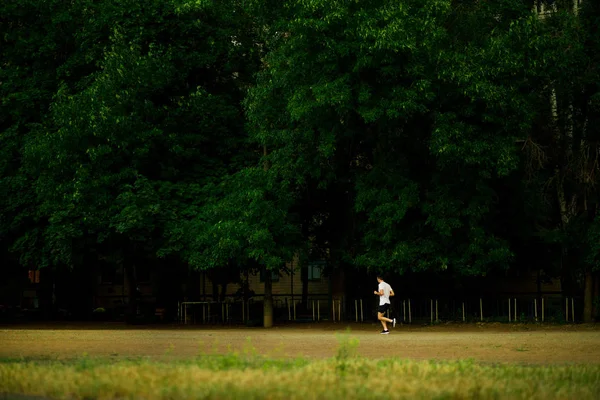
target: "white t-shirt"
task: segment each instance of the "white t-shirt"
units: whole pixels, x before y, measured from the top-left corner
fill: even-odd
[[[392,290],[391,286],[388,283],[384,282],[380,282],[378,288],[380,292],[383,288],[383,294],[384,295],[380,296],[380,301],[379,305],[390,304],[390,300],[389,297]]]

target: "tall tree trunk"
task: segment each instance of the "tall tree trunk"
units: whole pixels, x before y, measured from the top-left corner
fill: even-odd
[[[598,300],[600,300],[600,274],[596,273],[597,274],[593,274],[593,278],[594,284],[592,299],[592,318],[595,320],[599,315],[598,304],[599,306]]]
[[[273,325],[273,309],[272,286],[272,270],[265,270],[264,289],[264,297],[263,322],[263,326],[266,328],[271,328]]]
[[[128,297],[129,301],[128,306],[127,318],[129,323],[134,322],[137,315],[139,300],[139,296],[136,266],[136,247],[135,243],[129,243],[129,245],[125,248],[123,261],[125,273],[127,277],[129,290]]]
[[[300,276],[302,284],[302,295],[301,299],[304,310],[308,308],[308,287],[309,283],[308,278],[308,261],[309,257],[307,256],[305,257],[298,257],[300,265]],[[310,233],[309,230],[308,218],[306,218],[305,224],[302,224],[302,234],[304,238],[308,238]]]
[[[308,308],[308,287],[309,283],[308,278],[308,263],[306,262],[302,262],[301,265],[301,270],[302,292],[302,303],[304,308]]]
[[[125,266],[124,264],[125,273],[127,277],[128,287],[128,302],[127,313],[126,318],[128,323],[132,323],[135,319],[137,312],[137,284],[135,266],[129,256],[124,260]]]
[[[212,284],[212,293],[213,301],[217,302],[218,300],[219,292],[218,283],[215,282],[217,281],[213,281]]]
[[[585,274],[584,293],[584,299],[583,320],[585,323],[589,323],[593,322],[593,315],[592,311],[593,305],[593,275],[591,270],[587,270]]]
[[[265,270],[264,291],[263,314],[263,326],[266,328],[271,328],[273,325],[273,310],[272,287],[272,271],[268,269]],[[268,160],[266,159],[267,153],[266,143],[263,147],[264,164],[263,165],[264,170],[267,171],[270,166]]]
[[[563,232],[567,229],[571,216],[565,195],[563,180],[563,175],[559,168],[555,168],[556,191],[560,215],[560,225]],[[561,289],[564,295],[568,295],[572,292],[571,265],[572,265],[569,259],[569,250],[564,243],[560,243],[561,253],[560,263],[561,285]]]
[[[245,302],[248,302],[250,298],[250,294],[249,277],[249,271],[247,270],[244,271],[243,294],[244,298],[243,296]]]
[[[227,282],[223,282],[222,287],[221,298],[221,302],[224,302],[226,298],[227,288],[228,283]]]

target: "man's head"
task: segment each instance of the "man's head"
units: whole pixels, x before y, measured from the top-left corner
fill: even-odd
[[[378,274],[377,277],[377,282],[380,283],[384,281],[382,275],[383,274]]]

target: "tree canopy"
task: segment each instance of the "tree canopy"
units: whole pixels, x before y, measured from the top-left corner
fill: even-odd
[[[598,269],[600,89],[600,6],[595,2],[508,0],[489,2],[463,0],[269,1],[76,1],[9,0],[0,4],[0,191],[0,251],[15,265],[31,267],[82,266],[97,257],[121,258],[129,269],[139,257],[157,259],[169,256],[191,269],[226,268],[284,270],[286,261],[318,253],[336,267],[448,274],[455,277],[480,276],[508,269],[543,269],[559,275],[568,291],[586,290],[586,308],[591,302],[588,285]]]

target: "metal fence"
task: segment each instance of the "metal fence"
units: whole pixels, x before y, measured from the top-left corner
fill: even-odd
[[[564,297],[560,295],[537,296],[517,295],[507,295],[505,296],[487,296],[458,298],[438,297],[408,299],[395,299],[392,303],[392,312],[396,318],[402,318],[403,322],[416,323],[463,322],[577,322],[582,320],[583,302],[580,297]]]
[[[247,301],[229,296],[222,301],[179,301],[177,307],[177,319],[180,324],[195,324],[202,323],[207,324],[222,323],[231,324],[240,323],[244,324],[262,322],[263,314],[263,296],[258,295]],[[325,295],[314,295],[308,298],[306,305],[302,303],[300,296],[291,296],[279,295],[273,297],[274,321],[322,321],[332,319],[332,313],[329,309],[329,297]]]
[[[508,295],[497,295],[453,297],[449,296],[396,297],[392,299],[388,316],[406,324],[432,324],[450,322],[548,322],[554,323],[577,322],[582,321],[583,303],[582,297],[566,297],[559,294],[531,295]],[[282,295],[273,297],[274,311],[274,322],[363,322],[368,323],[377,322],[378,299],[373,297],[367,298],[333,297],[326,295],[312,295],[304,305],[299,296],[289,296]],[[223,301],[183,301],[178,303],[177,321],[184,324],[237,324],[262,323],[263,311],[263,296],[256,296],[248,301],[228,297]]]

